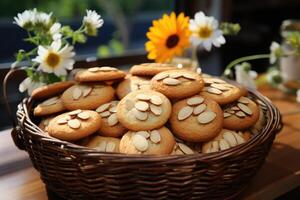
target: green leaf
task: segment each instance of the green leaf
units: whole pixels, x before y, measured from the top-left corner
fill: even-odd
[[[63,26],[61,29],[61,33],[66,36],[71,37],[72,37],[74,32],[70,26]]]
[[[52,83],[62,81],[62,78],[57,76],[53,73],[48,73],[47,76],[47,83]]]
[[[75,42],[81,43],[85,43],[87,39],[85,35],[81,33],[75,32],[74,31],[73,38],[73,43],[77,43]]]
[[[24,59],[25,55],[26,52],[22,49],[20,49],[16,55],[15,58],[16,56],[16,61],[20,62]]]
[[[220,28],[222,31],[224,35],[236,35],[240,32],[241,28],[239,24],[238,23],[234,23],[224,22],[222,24],[221,22]]]
[[[100,45],[97,50],[97,53],[98,57],[104,58],[105,57],[109,57],[111,54],[109,47],[105,45]]]

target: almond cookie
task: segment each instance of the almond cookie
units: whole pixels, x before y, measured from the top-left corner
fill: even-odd
[[[131,67],[130,72],[132,75],[141,76],[153,76],[161,72],[169,70],[177,69],[174,65],[162,63],[142,63],[144,64],[135,65]]]
[[[60,97],[59,96],[55,96],[55,97],[50,98],[37,105],[34,109],[34,116],[43,116],[52,114],[64,111],[65,109],[65,108]]]
[[[121,124],[130,130],[138,131],[141,130],[149,130],[163,126],[167,122],[169,117],[171,113],[171,104],[169,100],[162,94],[158,92],[151,90],[139,90],[130,93],[123,98],[119,103],[117,107],[117,117]]]
[[[245,132],[238,131],[238,132],[232,130],[222,129],[222,131],[214,138],[208,142],[204,143],[202,147],[202,153],[211,153],[220,151],[228,149],[236,146],[246,142],[247,141],[251,138],[251,136],[250,132],[247,131]]]
[[[240,96],[241,98],[242,94],[241,90],[237,87],[231,84],[230,84],[223,80],[216,78],[203,78],[205,85],[204,89],[200,92],[200,95],[207,97],[212,99],[221,105],[227,104],[236,101]]]
[[[42,99],[54,96],[60,94],[66,90],[66,89],[70,87],[76,83],[75,81],[64,81],[62,82],[58,82],[44,86],[40,87],[36,89],[32,92],[31,97],[34,99]]]
[[[126,77],[118,86],[116,90],[116,93],[119,99],[120,99],[124,98],[127,94],[133,91],[139,90],[142,89],[150,89],[150,80],[149,78],[133,76],[128,76],[130,77]]]
[[[215,137],[220,131],[222,129],[223,121],[222,111],[219,105],[214,101],[210,99],[197,95],[190,98],[178,101],[173,106],[172,113],[170,119],[170,121],[173,133],[181,139],[190,142],[200,142],[207,141]]]
[[[176,99],[180,99],[188,97],[199,93],[204,86],[204,83],[200,75],[194,72],[185,70],[168,70],[170,71],[165,71],[158,74],[154,76],[151,80],[151,87],[152,89],[162,93],[168,97],[171,98]]]
[[[224,124],[224,128],[227,128],[231,130],[243,130],[248,128],[252,126],[256,123],[259,118],[260,113],[259,108],[252,100],[246,97],[240,97],[237,101],[231,104],[227,105],[223,108]]]
[[[103,136],[112,137],[119,137],[123,135],[127,130],[123,125],[119,123],[116,112],[116,108],[119,101],[111,101],[111,102],[104,104],[100,105],[96,110],[102,118],[102,125],[99,131],[99,134]]]
[[[99,114],[97,112],[88,110],[78,110],[80,109],[65,113],[58,116],[51,120],[48,126],[48,131],[49,135],[62,140],[69,141],[75,141],[83,138],[94,133],[100,129],[101,125],[101,118]]]
[[[94,67],[83,71],[79,71],[75,76],[75,80],[79,82],[90,82],[107,81],[111,81],[124,78],[126,75],[126,73],[117,69],[112,67],[105,66],[103,67]]]
[[[48,128],[50,121],[56,116],[49,116],[47,117],[42,119],[38,126],[40,126],[38,127],[46,133],[48,132]]]
[[[77,84],[67,89],[63,94],[61,98],[64,105],[68,110],[83,109],[91,109],[91,110],[95,109],[101,105],[110,101],[114,98],[114,89],[110,86],[102,84]]]
[[[171,153],[173,149],[175,144],[175,140],[171,132],[165,127],[160,127],[162,128],[152,130],[150,131],[136,131],[138,132],[129,131],[123,136],[120,142],[120,151],[121,153],[132,154],[136,154],[159,155],[166,155]]]
[[[95,149],[99,151],[106,152],[113,152],[118,153],[119,151],[119,149],[120,139],[111,137],[93,136],[90,140],[85,146],[91,148]]]

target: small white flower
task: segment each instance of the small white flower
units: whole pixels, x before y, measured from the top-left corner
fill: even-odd
[[[219,47],[226,42],[222,32],[219,28],[218,30],[219,23],[214,17],[210,17],[206,16],[203,12],[198,12],[195,14],[195,18],[190,20],[189,29],[190,27],[191,35],[190,40],[193,46],[197,46],[200,45],[204,47],[207,51],[211,50],[212,46]]]
[[[255,79],[257,77],[257,73],[256,72],[251,70],[249,71],[245,70],[245,68],[241,65],[236,65],[235,68],[236,81],[242,85],[246,87],[254,89],[256,88]]]
[[[38,56],[32,60],[40,64],[39,65],[38,70],[41,70],[48,73],[53,73],[58,76],[65,75],[67,75],[67,70],[71,70],[72,69],[75,62],[73,58],[75,54],[73,51],[73,46],[71,46],[65,45],[62,49],[61,46],[61,40],[57,40],[53,41],[50,47],[46,47],[40,46],[38,48]]]
[[[45,83],[33,81],[31,78],[27,77],[27,78],[23,80],[19,86],[19,91],[23,93],[24,92],[27,90],[28,95],[31,95],[34,89],[38,88],[45,85]]]
[[[83,23],[86,28],[86,30],[87,34],[92,35],[96,35],[97,31],[97,29],[101,27],[102,26],[104,22],[100,15],[95,11],[90,10],[86,10],[86,16],[84,16],[83,21]]]
[[[281,47],[279,43],[273,41],[271,44],[270,49],[270,63],[273,64],[274,64],[281,55]]]
[[[36,9],[32,9],[34,10],[26,10],[21,13],[18,13],[16,17],[14,17],[14,22],[12,22],[23,28],[27,28],[35,24],[36,22],[36,13],[37,13]]]
[[[49,31],[51,35],[53,40],[55,41],[56,40],[60,40],[62,36],[61,32],[60,34],[61,24],[57,22],[55,23],[51,26],[51,27]]]
[[[296,95],[297,93],[297,98],[296,99],[299,104],[300,102],[300,89],[298,89]]]
[[[41,12],[37,12],[36,17],[35,15],[36,19],[36,25],[41,25],[45,27],[49,27],[51,23],[51,19],[52,13],[46,14],[48,13]]]

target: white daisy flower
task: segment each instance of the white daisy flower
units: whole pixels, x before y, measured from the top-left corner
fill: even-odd
[[[19,91],[23,93],[23,92],[27,91],[28,95],[31,95],[34,89],[35,90],[37,88],[41,87],[45,85],[45,83],[33,81],[31,78],[27,77],[27,78],[23,80],[19,86]]]
[[[21,27],[26,29],[31,27],[32,26],[36,23],[36,13],[37,13],[36,9],[32,9],[34,10],[26,10],[21,13],[18,13],[16,17],[14,17],[14,22],[12,23],[14,23]]]
[[[84,16],[83,21],[83,23],[86,29],[86,33],[89,35],[96,35],[97,31],[97,29],[101,27],[102,26],[104,22],[100,15],[95,11],[90,10],[86,10],[86,16]]]
[[[273,41],[271,44],[270,49],[270,63],[273,64],[274,64],[281,55],[282,53],[281,47],[279,43]]]
[[[48,13],[41,12],[37,12],[36,17],[36,25],[40,25],[46,27],[46,28],[49,27],[52,21],[51,19],[52,15],[52,13],[46,14]]]
[[[191,35],[190,39],[193,46],[197,46],[200,45],[204,47],[207,51],[211,50],[212,46],[219,47],[226,42],[222,32],[218,27],[219,26],[218,22],[214,17],[210,17],[206,16],[203,12],[197,12],[195,15],[195,19],[191,19],[190,22],[189,26],[191,33]]]
[[[73,50],[73,46],[71,46],[65,45],[62,49],[61,46],[61,40],[56,40],[54,41],[53,41],[50,47],[46,47],[40,46],[38,48],[38,56],[32,60],[40,64],[39,65],[38,70],[41,70],[48,73],[53,73],[58,76],[65,75],[67,75],[67,70],[71,70],[72,69],[75,62],[73,58],[75,54],[72,50]]]
[[[240,84],[244,86],[249,88],[256,89],[255,79],[257,78],[257,72],[256,72],[252,70],[246,70],[244,66],[242,65],[236,65],[235,68],[236,81]]]
[[[60,40],[62,36],[61,32],[60,34],[61,24],[57,22],[55,23],[51,26],[49,31],[51,35],[53,40],[55,41],[56,40]]]

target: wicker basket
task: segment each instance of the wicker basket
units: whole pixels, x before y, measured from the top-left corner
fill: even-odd
[[[262,108],[266,117],[266,123],[261,132],[245,143],[221,152],[208,154],[179,155],[157,156],[129,155],[110,153],[104,153],[49,137],[31,120],[31,109],[32,103],[30,99],[25,99],[19,104],[17,112],[17,125],[12,134],[15,144],[21,149],[27,151],[34,166],[39,172],[47,188],[64,199],[229,199],[237,196],[257,172],[264,162],[276,135],[280,130],[282,126],[280,113],[269,100],[257,92],[251,90],[250,96],[258,102]]]

